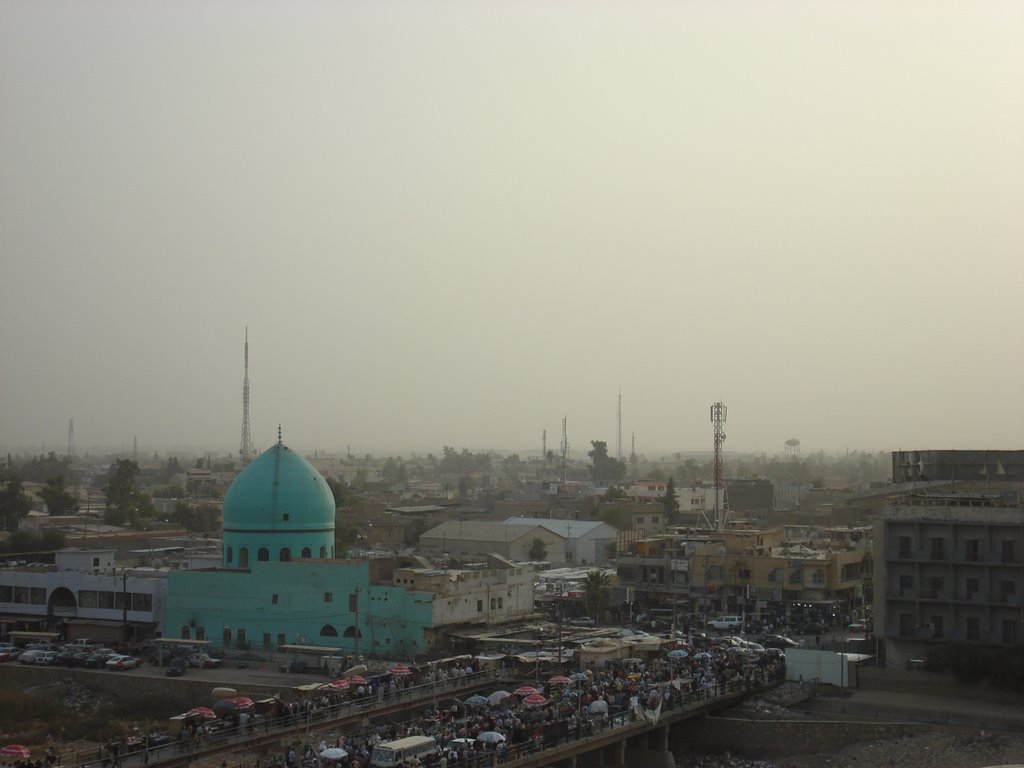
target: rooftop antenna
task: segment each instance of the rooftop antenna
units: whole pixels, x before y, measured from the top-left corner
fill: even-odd
[[[74,436],[74,425],[73,418],[69,419],[68,440],[68,444],[67,455],[73,459],[75,455]]]
[[[717,402],[712,405],[710,410],[711,420],[714,426],[714,478],[715,488],[714,511],[715,531],[720,532],[724,530],[728,513],[725,492],[722,451],[725,439],[724,426],[727,416],[727,407],[721,402]]]
[[[250,395],[248,371],[248,358],[249,352],[248,347],[247,326],[245,332],[244,357],[243,404],[243,413],[240,448],[239,452],[240,462],[243,467],[251,461],[254,452],[251,438],[249,408]]]

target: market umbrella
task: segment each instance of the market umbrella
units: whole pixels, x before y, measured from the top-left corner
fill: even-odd
[[[523,696],[527,696],[541,693],[537,689],[529,686],[523,685],[515,690],[514,693],[516,695]]]
[[[668,652],[667,656],[671,659],[675,659],[680,660],[685,659],[689,656],[688,652],[682,649],[675,649]]]
[[[241,710],[246,710],[254,707],[254,702],[251,698],[242,696],[227,698],[222,700],[231,705],[236,709]]]
[[[412,674],[412,670],[408,666],[404,664],[398,664],[389,670],[390,673],[396,676],[407,676]]]
[[[548,680],[548,683],[552,685],[566,684],[570,684],[573,682],[569,677],[562,675],[555,675]]]
[[[499,690],[489,695],[487,698],[488,704],[496,705],[513,695],[513,694],[505,690]]]
[[[340,678],[331,681],[321,686],[328,689],[342,691],[350,688],[350,683],[348,679]]]
[[[495,731],[486,731],[477,735],[476,740],[482,742],[495,744],[505,742],[507,738],[502,734]]]
[[[589,706],[589,712],[593,714],[601,713],[606,714],[608,711],[608,703],[604,700],[594,700]]]
[[[542,706],[547,703],[547,699],[538,693],[527,695],[523,700],[523,704],[530,707]]]
[[[350,684],[355,685],[366,685],[367,683],[366,679],[360,675],[352,675],[347,678]]]
[[[474,694],[465,700],[464,703],[467,705],[476,707],[477,706],[483,706],[489,703],[489,699],[479,694]]]
[[[8,744],[0,749],[0,756],[9,757],[14,757],[28,759],[31,755],[29,748],[19,744]]]
[[[191,708],[186,714],[186,716],[197,716],[207,720],[217,719],[217,715],[214,710],[208,707],[199,706]]]
[[[321,759],[334,760],[342,759],[348,755],[347,751],[339,747],[330,747],[320,752],[319,756]]]
[[[589,678],[587,674],[583,672],[573,672],[568,678],[573,682],[585,682],[589,680]]]

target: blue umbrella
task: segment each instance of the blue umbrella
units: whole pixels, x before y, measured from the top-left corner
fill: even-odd
[[[569,679],[574,682],[584,682],[590,679],[588,677],[584,672],[575,672],[569,675]]]
[[[680,649],[675,649],[668,652],[667,656],[671,659],[675,659],[679,660],[686,659],[689,655],[686,650]]]
[[[479,694],[474,694],[465,700],[465,704],[469,706],[483,706],[489,703],[487,698]]]

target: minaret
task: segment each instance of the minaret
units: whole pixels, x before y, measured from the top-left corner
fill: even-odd
[[[243,467],[249,463],[253,456],[253,449],[250,430],[249,403],[250,399],[248,369],[248,339],[246,326],[245,332],[244,359],[243,402],[243,414],[240,449],[239,453],[240,462]]]

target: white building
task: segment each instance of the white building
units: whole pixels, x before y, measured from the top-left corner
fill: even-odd
[[[548,519],[517,517],[512,517],[504,521],[504,525],[517,526],[535,524],[556,535],[563,541],[564,556],[561,560],[549,550],[547,559],[552,563],[559,562],[572,566],[600,565],[614,558],[614,550],[608,547],[617,541],[617,529],[610,525],[601,521],[586,521],[562,519]]]

